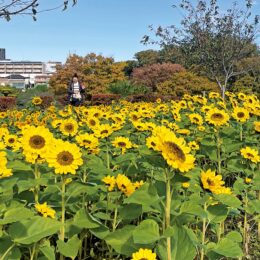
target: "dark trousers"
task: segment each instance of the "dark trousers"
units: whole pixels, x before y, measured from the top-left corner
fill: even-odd
[[[78,99],[74,99],[70,101],[70,104],[73,106],[80,106],[82,104],[82,100]]]

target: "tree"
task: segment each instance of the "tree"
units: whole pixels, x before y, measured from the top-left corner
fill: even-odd
[[[149,87],[152,92],[156,92],[157,88],[157,84],[158,84],[167,80],[170,79],[173,74],[179,72],[184,71],[184,69],[181,65],[177,64],[167,63],[163,63],[161,64],[154,64],[134,69],[132,74],[131,77],[132,81],[137,84],[143,85]]]
[[[79,76],[79,78],[86,87],[87,92],[92,93],[104,93],[109,85],[118,81],[126,80],[124,69],[127,63],[123,62],[115,62],[113,58],[109,57],[105,57],[101,55],[96,55],[95,53],[91,53],[83,57],[74,54],[69,56],[67,60],[63,66],[58,66],[57,71],[50,80],[50,85],[54,90],[56,94],[58,94],[66,92],[68,84],[75,73]]]
[[[156,29],[149,27],[160,40],[152,40],[149,36],[145,35],[142,41],[145,44],[149,43],[158,44],[162,47],[175,46],[179,48],[185,60],[185,66],[188,67],[192,65],[199,65],[206,71],[209,78],[217,82],[224,96],[225,91],[231,78],[244,72],[245,71],[235,70],[235,64],[241,60],[252,55],[255,51],[255,46],[254,42],[259,31],[259,16],[252,17],[251,11],[253,4],[253,0],[245,0],[245,8],[240,7],[235,1],[231,8],[224,12],[220,10],[217,0],[203,1],[198,0],[196,5],[193,5],[191,1],[187,0],[182,0],[178,6],[184,13],[181,23],[180,29],[174,25],[164,28],[160,26]]]
[[[36,16],[38,12],[50,11],[51,10],[58,9],[63,7],[63,10],[66,10],[69,4],[69,2],[72,2],[72,6],[74,6],[77,2],[77,0],[61,0],[61,4],[60,5],[55,7],[53,6],[51,7],[47,10],[38,10],[40,0],[3,0],[1,1],[0,2],[0,18],[4,18],[8,21],[10,21],[11,17],[17,15],[24,15],[24,14],[32,16],[34,20],[36,20]]]
[[[218,87],[216,83],[214,82],[209,81],[207,77],[198,76],[191,72],[187,72],[185,71],[183,72],[177,73],[173,75],[170,79],[157,85],[157,89],[158,93],[165,95],[172,95],[178,97],[184,96],[182,95],[184,94],[188,94],[192,95],[197,94],[202,94],[204,90],[205,91],[218,91]]]
[[[138,62],[138,66],[141,67],[147,65],[151,65],[156,63],[160,63],[160,52],[155,50],[149,49],[151,50],[146,50],[135,53],[134,57],[137,61]]]

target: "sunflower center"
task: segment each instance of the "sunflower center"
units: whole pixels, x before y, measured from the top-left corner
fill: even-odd
[[[102,129],[101,134],[107,134],[108,132],[108,130],[103,130]]]
[[[69,123],[70,124],[66,124],[64,128],[65,128],[66,131],[71,132],[75,129],[74,128],[73,124]]]
[[[89,122],[91,126],[95,126],[96,125],[96,121],[94,120],[90,120]]]
[[[214,181],[210,180],[212,179],[207,179],[207,182],[209,186],[210,186],[214,185]]]
[[[124,142],[118,142],[118,146],[123,147],[127,146],[126,145],[126,143]]]
[[[211,117],[212,120],[220,120],[224,119],[224,116],[220,113],[214,113]]]
[[[45,145],[45,139],[41,136],[39,135],[35,135],[31,137],[29,141],[30,146],[35,149],[40,149],[44,147]]]
[[[57,161],[60,165],[64,166],[71,165],[74,159],[72,154],[70,152],[66,151],[63,151],[59,153],[57,157]]]
[[[83,143],[87,144],[91,144],[91,141],[88,140],[84,140]]]
[[[14,144],[15,140],[14,138],[10,138],[9,140],[8,138],[8,142],[12,144],[13,142]]]
[[[173,154],[174,157],[182,162],[184,162],[186,158],[185,155],[185,154],[181,148],[177,145],[175,143],[169,142],[167,142],[165,143],[169,150],[171,154]]]
[[[245,116],[244,112],[238,112],[237,115],[238,118],[243,118]]]
[[[251,158],[254,158],[254,155],[250,153],[247,153],[247,156]]]

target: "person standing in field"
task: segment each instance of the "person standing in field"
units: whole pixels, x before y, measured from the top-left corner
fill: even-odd
[[[74,74],[74,75],[68,87],[68,96],[70,104],[74,106],[78,106],[82,104],[83,100],[83,93],[85,92],[85,88],[79,81],[77,74]]]

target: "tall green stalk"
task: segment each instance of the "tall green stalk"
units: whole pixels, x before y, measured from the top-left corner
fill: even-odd
[[[168,173],[168,171],[166,171],[166,195],[165,212],[165,224],[166,230],[169,226],[170,228],[171,218],[170,214],[171,208],[171,185],[170,181],[171,181],[170,177]],[[171,260],[171,237],[167,237],[167,260]]]
[[[66,207],[65,202],[66,204],[65,200],[66,186],[66,180],[62,175],[61,179],[62,183],[60,184],[62,184],[61,189],[61,206],[62,210],[61,215],[61,222],[62,226],[61,224],[60,235],[60,240],[63,241],[64,241],[65,237],[65,205]],[[63,255],[60,255],[60,260],[62,260],[64,259]]]
[[[216,137],[217,147],[217,152],[218,168],[218,174],[221,174],[221,140],[219,134],[219,129],[217,129]]]
[[[38,204],[39,202],[39,185],[37,184],[34,189],[34,195],[35,203]],[[34,170],[34,174],[35,180],[38,180],[40,177],[40,173],[38,167],[37,160],[35,163]]]

